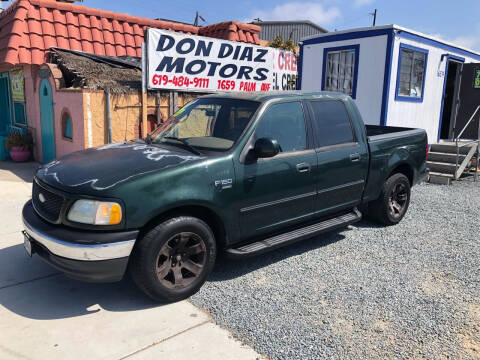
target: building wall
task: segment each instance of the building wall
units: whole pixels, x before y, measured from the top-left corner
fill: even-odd
[[[140,123],[142,118],[141,97],[141,93],[136,92],[124,94],[111,94],[110,105],[112,136],[112,142],[120,142],[126,140],[130,140],[141,137],[140,128]],[[94,91],[84,89],[83,95],[84,131],[85,134],[84,143],[85,148],[99,146],[108,143],[108,127],[106,103],[106,94],[102,91]],[[158,100],[157,93],[149,93],[147,97],[148,105],[148,115],[152,115],[156,116],[158,121],[157,110],[159,105],[161,117],[165,121],[174,109],[170,110],[169,102],[170,97],[168,92],[163,92]],[[192,94],[178,95],[178,106],[180,107],[198,95]]]
[[[386,100],[386,117],[385,125],[391,126],[412,127],[422,128],[426,130],[430,143],[437,142],[438,136],[443,99],[447,57],[441,55],[451,55],[464,58],[466,63],[473,62],[480,62],[480,56],[458,50],[449,46],[399,31],[392,37],[393,44],[391,60],[389,68],[390,80],[386,88],[384,85],[385,64],[388,41],[387,35],[381,35],[349,40],[333,41],[323,38],[324,43],[314,44],[307,44],[303,46],[303,53],[301,86],[302,90],[321,90],[322,86],[323,56],[324,49],[334,47],[350,45],[359,45],[360,53],[356,97],[355,101],[365,122],[369,124],[381,124],[382,99],[388,88],[388,96]],[[400,44],[404,44],[427,50],[428,54],[423,98],[423,102],[404,101],[396,99],[397,76]],[[346,32],[343,36],[349,36]]]
[[[366,124],[380,125],[383,85],[385,66],[387,39],[387,35],[382,35],[373,37],[329,42],[307,45],[303,46],[303,56],[301,86],[301,90],[313,90],[318,91],[322,90],[322,76],[324,49],[328,48],[352,45],[359,45],[359,58],[358,73],[356,97],[355,101]]]
[[[42,160],[41,132],[40,113],[40,106],[37,80],[39,66],[33,65],[23,65],[26,106],[26,113],[28,126],[32,129],[34,140],[34,146],[33,153],[34,159],[41,162]]]
[[[442,103],[446,68],[447,61],[445,55],[442,61],[442,54],[455,55],[464,58],[466,63],[479,61],[473,58],[457,52],[453,49],[449,50],[432,45],[423,42],[405,38],[396,35],[394,42],[391,72],[391,80],[389,86],[389,101],[386,125],[393,126],[416,127],[422,128],[426,130],[428,135],[429,143],[437,142],[440,123],[440,115]],[[396,82],[397,78],[400,44],[405,44],[428,50],[428,55],[425,80],[424,95],[422,102],[412,102],[395,100]]]
[[[254,24],[261,26],[261,30],[259,34],[260,39],[268,42],[273,40],[276,36],[280,35],[284,40],[288,40],[291,35],[291,39],[296,45],[300,40],[301,38],[318,34],[325,33],[315,27],[308,24],[300,23],[272,24],[270,24],[263,22],[259,22]]]
[[[77,90],[63,90],[59,91],[53,90],[53,100],[55,104],[54,108],[55,130],[56,157],[60,157],[66,154],[84,149],[84,133],[83,120],[84,116],[83,109],[83,102],[82,93]],[[68,111],[71,117],[72,125],[72,139],[68,139],[63,136],[62,127],[62,115],[64,111]]]
[[[84,140],[83,121],[83,100],[81,91],[68,89],[62,90],[57,90],[57,85],[54,78],[50,72],[48,78],[52,92],[53,109],[56,158],[69,153],[83,149]],[[39,90],[42,79],[39,75],[39,67],[34,65],[24,65],[26,109],[28,126],[31,128],[34,136],[34,158],[38,161],[42,162],[42,139],[41,126],[40,95]],[[66,109],[70,113],[72,121],[72,140],[63,137],[62,126],[62,114]]]

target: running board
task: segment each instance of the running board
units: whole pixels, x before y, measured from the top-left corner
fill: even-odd
[[[237,248],[229,248],[225,250],[227,257],[232,258],[241,258],[253,256],[261,254],[278,248],[287,245],[312,237],[319,234],[339,228],[344,227],[361,220],[362,215],[358,209],[354,208],[352,212],[311,225],[298,229],[284,233],[252,243],[241,246]]]

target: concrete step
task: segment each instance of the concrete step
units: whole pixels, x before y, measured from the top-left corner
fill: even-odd
[[[429,152],[429,154],[427,160],[428,161],[436,162],[449,163],[455,164],[456,162],[456,153],[452,154],[453,153],[432,152]],[[465,155],[459,155],[459,164],[461,164],[465,158],[467,156]]]
[[[456,165],[451,163],[439,162],[428,161],[427,160],[426,165],[430,170],[431,172],[435,172],[440,173],[452,175],[455,173]]]
[[[456,147],[455,143],[434,143],[436,144],[431,144],[430,149],[431,152],[444,153],[456,154]],[[466,145],[462,147],[459,147],[459,153],[464,155],[468,154],[469,151],[471,147],[470,145]]]
[[[443,185],[450,185],[454,179],[453,175],[443,174],[442,173],[430,172],[429,175],[429,182],[431,183]]]

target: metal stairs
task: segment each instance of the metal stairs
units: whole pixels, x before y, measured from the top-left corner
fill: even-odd
[[[477,151],[478,142],[443,142],[432,144],[428,155],[426,164],[430,171],[429,176],[429,181],[433,183],[442,184],[449,184],[454,180],[458,180],[464,172],[466,170],[470,169],[472,162],[472,158]]]
[[[473,123],[477,114],[480,114],[480,105],[478,105],[470,118],[458,134],[449,142],[442,142],[431,145],[426,164],[430,171],[429,176],[429,181],[434,183],[445,184],[450,184],[452,180],[458,180],[467,168],[468,171],[472,165],[472,157],[477,154],[476,159],[474,176],[474,180],[477,181],[480,156],[480,117],[478,118],[477,127],[477,137],[473,140],[464,140],[462,136],[467,128]],[[456,116],[455,114],[454,125],[456,122]]]

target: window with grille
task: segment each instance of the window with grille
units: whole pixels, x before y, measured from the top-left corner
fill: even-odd
[[[325,49],[325,53],[324,60],[326,63],[324,67],[325,71],[324,84],[323,89],[328,91],[341,92],[349,95],[355,98],[357,73],[358,67],[358,58],[359,46],[357,45],[351,47],[341,48]]]
[[[27,126],[26,112],[25,109],[25,102],[15,101],[13,102],[14,118],[14,125],[17,126],[23,127]]]
[[[396,99],[399,100],[422,101],[424,90],[426,66],[428,52],[429,51],[401,44],[400,46],[399,65],[397,79]]]

